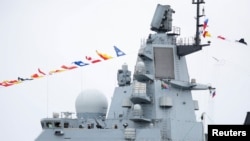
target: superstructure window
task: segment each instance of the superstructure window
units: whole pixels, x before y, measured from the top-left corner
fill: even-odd
[[[61,123],[59,122],[55,122],[55,127],[60,128],[61,127]]]
[[[64,123],[64,128],[69,128],[69,123],[67,122]]]
[[[46,127],[49,128],[53,128],[53,123],[51,122],[46,122]]]

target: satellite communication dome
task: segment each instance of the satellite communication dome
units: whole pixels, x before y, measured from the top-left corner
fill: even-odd
[[[107,99],[104,94],[99,91],[95,89],[88,89],[81,92],[80,93],[76,99],[75,104],[76,111],[77,115],[78,118],[83,117],[88,117],[105,116],[107,111],[108,104]]]
[[[128,66],[125,62],[122,66],[123,71],[124,70],[128,70]]]
[[[139,104],[135,104],[134,106],[134,110],[141,110],[141,105]]]
[[[136,67],[135,70],[136,68],[136,73],[145,73],[146,69],[145,71],[145,66],[144,62],[140,61],[138,61],[137,65],[136,63]]]

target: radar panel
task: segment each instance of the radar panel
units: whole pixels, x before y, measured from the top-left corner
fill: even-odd
[[[173,48],[166,48],[158,47],[154,47],[154,56],[155,64],[155,76],[156,78],[165,79],[174,79],[174,63]]]

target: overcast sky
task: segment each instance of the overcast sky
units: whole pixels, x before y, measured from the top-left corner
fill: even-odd
[[[127,63],[129,69],[133,72],[138,50],[142,39],[146,38],[149,33],[154,33],[150,29],[150,24],[157,4],[169,4],[175,11],[173,18],[173,25],[181,28],[181,38],[192,37],[195,32],[195,5],[191,4],[191,0],[98,0],[0,0],[0,81],[17,79],[17,77],[28,78],[33,74],[38,72],[38,68],[47,73],[53,70],[60,69],[60,65],[69,65],[74,61],[86,61],[85,56],[97,57],[95,50],[109,54],[115,58],[72,70],[59,73],[8,87],[0,87],[0,109],[1,113],[0,122],[0,140],[14,141],[18,140],[33,141],[41,132],[40,119],[47,117],[51,117],[53,112],[62,112],[66,111],[75,112],[75,100],[80,91],[90,88],[96,88],[105,94],[110,104],[114,89],[117,85],[116,73],[123,63]],[[249,0],[206,0],[204,5],[206,17],[200,20],[209,19],[207,30],[212,36],[208,38],[202,38],[202,42],[211,41],[211,46],[204,48],[200,51],[186,57],[189,70],[190,78],[196,78],[197,83],[210,84],[216,88],[216,96],[212,99],[208,91],[193,91],[193,98],[199,100],[200,110],[196,112],[198,121],[201,113],[206,112],[205,120],[206,124],[243,124],[247,111],[250,111],[250,55],[250,47],[234,41],[243,38],[250,44],[250,39]],[[117,58],[113,49],[114,45],[127,54]],[[224,36],[226,40],[217,39],[218,35]]]

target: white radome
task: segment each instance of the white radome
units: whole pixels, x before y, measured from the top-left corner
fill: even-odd
[[[76,112],[79,113],[101,113],[106,114],[108,105],[108,103],[107,99],[104,94],[99,91],[95,89],[89,89],[82,91],[77,97],[75,103]]]

